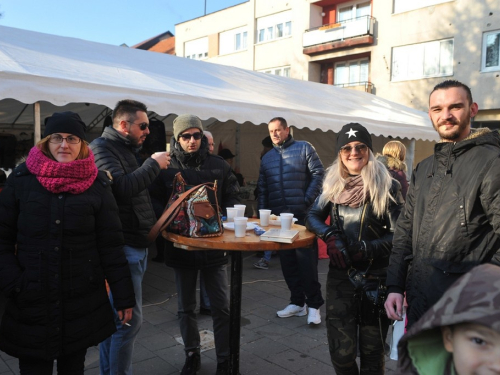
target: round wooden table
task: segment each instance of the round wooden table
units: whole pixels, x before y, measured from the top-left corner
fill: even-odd
[[[221,250],[232,251],[231,266],[230,307],[230,355],[229,362],[231,375],[239,375],[240,326],[241,318],[242,278],[242,251],[248,251],[287,250],[312,246],[315,238],[315,234],[308,231],[303,225],[293,224],[291,228],[299,231],[299,235],[293,243],[283,243],[267,241],[261,241],[259,236],[255,235],[253,230],[248,230],[245,237],[239,238],[235,237],[234,231],[225,230],[222,236],[217,237],[199,238],[194,238],[186,237],[163,231],[162,234],[164,238],[172,242],[175,247],[186,250]],[[249,219],[249,222],[259,222],[259,219]],[[263,229],[279,228],[275,226],[263,227]]]

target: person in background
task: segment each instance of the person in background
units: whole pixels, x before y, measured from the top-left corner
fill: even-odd
[[[377,155],[377,160],[381,161],[389,170],[391,176],[399,182],[401,186],[401,192],[404,199],[406,200],[406,197],[408,189],[408,183],[406,173],[407,167],[405,162],[406,154],[406,147],[402,142],[398,141],[389,141],[384,147],[382,151],[382,155]]]
[[[375,159],[372,150],[372,139],[365,127],[357,123],[351,123],[343,126],[337,136],[336,148],[338,152],[338,157],[329,168],[323,183],[323,192],[316,200],[306,216],[306,227],[326,242],[330,261],[326,290],[327,320],[327,331],[331,360],[337,375],[363,374],[368,375],[383,375],[385,368],[385,341],[390,321],[373,309],[373,304],[366,298],[361,299],[361,294],[357,293],[348,276],[353,270],[365,271],[369,269],[369,275],[384,280],[392,245],[393,231],[403,203],[399,183],[391,177],[384,165]],[[358,345],[360,353],[360,371],[356,362]],[[331,219],[331,226],[324,223],[329,215]]]
[[[208,143],[208,150],[209,154],[213,154],[214,150],[214,139],[212,133],[206,130],[205,129],[204,134],[207,139]]]
[[[500,283],[500,267],[489,264],[485,264],[476,267],[456,281],[443,295],[411,328],[401,339],[398,345],[398,361],[397,374],[404,375],[449,375],[500,374]]]
[[[147,235],[156,221],[156,217],[152,205],[148,189],[159,174],[161,169],[166,169],[171,161],[168,152],[155,152],[140,165],[139,160],[139,153],[142,145],[149,133],[149,120],[147,114],[147,108],[144,104],[133,100],[127,99],[118,102],[113,111],[112,118],[113,124],[103,129],[102,136],[93,141],[90,146],[95,156],[95,163],[99,169],[108,171],[113,177],[112,189],[119,208],[119,217],[122,224],[125,242],[124,250],[130,269],[136,300],[133,317],[129,325],[121,325],[118,314],[114,314],[117,332],[99,345],[100,355],[100,369],[101,375],[115,374],[132,374],[132,357],[135,340],[142,324],[142,281],[147,265],[148,248],[150,244],[147,239]],[[110,299],[115,298],[111,292]]]
[[[113,313],[105,286],[105,278],[115,298],[112,302],[118,314],[120,324],[125,325],[131,320],[135,301],[130,272],[123,250],[124,240],[116,202],[111,191],[111,182],[104,172],[98,172],[93,155],[85,141],[85,125],[78,114],[71,112],[60,112],[46,119],[43,137],[30,151],[26,161],[18,166],[9,178],[0,198],[0,288],[8,300],[0,328],[0,350],[19,359],[20,374],[52,374],[54,359],[59,374],[83,374],[87,348],[97,345],[116,331]]]
[[[225,148],[225,149],[220,150],[218,154],[220,156],[232,167],[233,161],[235,156],[229,149]],[[240,186],[245,186],[245,181],[243,175],[239,172],[237,167],[235,171],[234,169],[233,172],[237,178],[238,182]]]
[[[259,189],[259,209],[272,209],[272,214],[279,215],[283,213],[293,213],[298,220],[297,224],[302,224],[307,211],[320,192],[324,173],[324,168],[313,146],[305,141],[296,141],[290,133],[290,129],[285,119],[281,117],[275,117],[267,124],[273,148],[262,157],[259,173],[258,185]],[[283,318],[308,315],[307,323],[312,325],[321,324],[320,308],[324,302],[321,292],[321,285],[318,280],[318,251],[316,242],[311,248],[303,248],[279,251],[282,271],[290,293],[290,303],[282,310],[277,311],[277,316]]]

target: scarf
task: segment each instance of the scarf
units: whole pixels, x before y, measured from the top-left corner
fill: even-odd
[[[26,161],[26,166],[31,173],[36,176],[41,185],[49,191],[53,193],[58,193],[65,192],[73,194],[79,194],[87,190],[92,185],[96,178],[98,171],[94,161],[93,153],[89,150],[89,157],[85,159],[75,160],[68,163],[61,163],[51,159],[44,155],[40,149],[35,146],[30,151]]]
[[[363,202],[363,190],[364,186],[362,177],[360,175],[354,176],[346,178],[346,184],[343,191],[339,195],[339,196],[333,199],[333,203],[341,205],[349,206],[353,208],[357,208],[361,206]]]

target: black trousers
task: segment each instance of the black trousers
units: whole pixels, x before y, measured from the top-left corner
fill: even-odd
[[[61,375],[83,375],[85,365],[84,365],[87,349],[83,349],[83,350],[73,353],[67,355],[63,355],[57,358],[57,373]],[[54,360],[47,361],[38,359],[26,358],[19,358],[19,367],[21,375],[52,375],[53,371],[53,366]]]

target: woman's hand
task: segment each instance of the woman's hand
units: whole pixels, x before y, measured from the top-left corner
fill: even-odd
[[[348,247],[348,253],[351,260],[355,262],[358,261],[367,260],[372,258],[372,252],[370,247],[371,245],[369,241],[368,242],[364,241],[358,241],[356,242],[351,242]]]
[[[344,256],[341,251],[344,250],[345,252],[345,244],[334,236],[331,236],[325,240],[327,248],[327,252],[330,258],[330,261],[332,265],[338,268],[347,268]]]
[[[130,309],[126,309],[117,311],[119,319],[121,320],[122,324],[123,325],[127,324],[132,318],[133,312],[133,308],[128,308]]]

